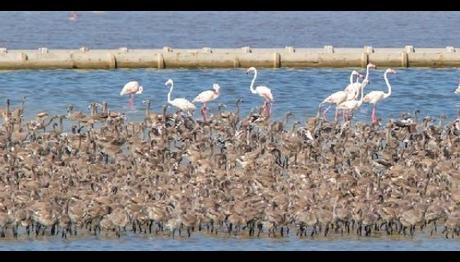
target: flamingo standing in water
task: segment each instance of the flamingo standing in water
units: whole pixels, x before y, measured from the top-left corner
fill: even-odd
[[[369,80],[368,79],[364,79],[361,85],[359,92],[361,93],[361,97],[360,100],[349,100],[342,103],[337,106],[337,109],[340,110],[346,111],[348,112],[347,116],[348,115],[347,119],[351,121],[352,113],[362,105],[363,101],[363,90],[364,88],[367,84]],[[344,114],[344,118],[345,120],[345,116]]]
[[[212,90],[209,90],[201,92],[198,96],[193,99],[192,103],[194,103],[198,102],[203,104],[201,111],[203,117],[203,121],[206,122],[207,120],[207,103],[214,100],[218,98],[220,94],[220,86],[216,83],[214,84],[213,85]]]
[[[389,97],[391,94],[392,89],[387,77],[388,72],[389,73],[396,73],[396,71],[390,68],[389,68],[384,72],[384,77],[386,84],[388,88],[388,93],[384,93],[383,91],[373,91],[367,94],[364,98],[364,102],[367,103],[372,104],[373,106],[371,118],[373,124],[375,124],[379,121],[377,121],[376,112],[376,104],[380,101]]]
[[[120,93],[120,96],[129,95],[128,105],[130,109],[133,109],[134,107],[134,95],[137,94],[142,94],[143,92],[143,86],[140,85],[138,81],[131,81],[127,83],[126,83],[122,89]]]
[[[171,95],[173,88],[173,86],[174,84],[172,79],[168,79],[165,83],[166,86],[170,85],[170,90],[167,97],[168,100],[167,100],[169,104],[177,108],[190,114],[195,110],[195,105],[186,99],[184,98],[178,98],[171,100]]]
[[[320,113],[322,105],[327,103],[328,104],[336,104],[335,121],[337,121],[338,113],[337,106],[342,103],[346,101],[349,97],[350,96],[348,92],[344,91],[337,91],[326,98],[319,104],[318,109],[318,114]],[[354,84],[353,80],[354,76],[358,76],[360,75],[357,71],[353,70],[350,76],[350,83],[347,87]],[[323,112],[323,118],[326,119],[326,114],[330,107],[330,106],[325,110]]]
[[[358,78],[357,80],[357,81],[353,83],[350,80],[350,85],[347,86],[344,91],[350,94],[347,99],[348,100],[356,100],[358,96],[361,89],[361,87],[363,83],[359,83]],[[363,81],[369,79],[369,72],[370,68],[376,68],[376,66],[374,64],[370,63],[367,65],[366,74],[366,75]],[[366,85],[368,82],[369,81],[366,81]],[[360,77],[361,77],[360,73],[359,76]]]
[[[256,68],[252,67],[250,67],[247,71],[246,73],[249,74],[250,72],[254,72],[254,76],[251,83],[250,88],[251,93],[256,94],[264,98],[264,103],[262,111],[266,116],[270,117],[271,115],[271,104],[274,100],[271,91],[268,87],[264,86],[258,86],[254,88],[254,86],[255,80],[257,76],[257,72]]]

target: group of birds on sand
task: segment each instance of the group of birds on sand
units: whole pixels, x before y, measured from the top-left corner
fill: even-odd
[[[168,105],[171,105],[179,110],[188,113],[190,116],[196,108],[194,103],[202,103],[201,111],[204,123],[209,118],[208,113],[208,103],[217,99],[220,95],[220,85],[216,83],[213,84],[212,89],[204,91],[197,95],[191,102],[185,98],[178,98],[172,99],[171,97],[174,86],[174,83],[172,79],[168,79],[165,83],[166,86],[170,88],[167,98]],[[251,67],[247,70],[247,74],[254,72],[254,76],[251,82],[250,89],[251,93],[258,95],[264,99],[264,103],[261,112],[265,116],[271,116],[271,105],[274,100],[271,90],[265,86],[258,86],[254,87],[257,76],[257,68]],[[121,96],[128,95],[129,97],[128,105],[130,109],[134,109],[134,96],[137,94],[142,94],[143,88],[138,81],[131,81],[125,84],[120,93]]]

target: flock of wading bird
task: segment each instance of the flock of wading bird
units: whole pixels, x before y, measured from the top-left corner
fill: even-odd
[[[352,78],[360,73],[352,72],[351,83],[344,92],[334,94],[322,102],[317,116],[291,124],[293,114],[288,112],[281,121],[270,121],[272,96],[269,88],[261,86],[254,88],[256,69],[250,68],[255,74],[249,90],[265,99],[259,112],[241,116],[239,106],[242,100],[236,100],[236,111],[224,111],[222,106],[211,117],[207,113],[207,103],[219,96],[219,85],[197,96],[193,101],[203,103],[202,113],[204,121],[195,120],[192,116],[181,112],[194,110],[193,103],[183,99],[171,99],[173,80],[165,82],[169,86],[168,103],[161,112],[150,112],[150,100],[145,101],[145,119],[140,122],[127,122],[123,113],[110,111],[107,103],[92,103],[88,114],[75,111],[73,106],[69,106],[65,115],[51,115],[45,112],[38,113],[35,119],[26,122],[23,118],[25,101],[11,109],[9,99],[2,111],[3,120],[0,131],[0,237],[57,235],[65,238],[89,234],[119,237],[128,233],[187,237],[198,231],[214,235],[245,235],[251,237],[282,237],[294,233],[299,237],[339,236],[353,234],[368,236],[391,235],[413,235],[418,231],[454,238],[460,233],[460,119],[450,122],[441,118],[439,123],[428,116],[420,120],[417,114],[403,113],[399,119],[391,119],[383,126],[349,122],[351,113],[364,101],[375,104],[392,93],[386,75],[395,71],[389,69],[384,71],[389,93],[371,92],[363,98],[363,89],[368,81],[368,72],[362,83]],[[344,116],[344,123],[327,121],[320,113],[323,103],[335,103]],[[143,87],[131,81],[120,93],[132,95],[142,93]],[[168,104],[178,108],[176,113],[168,113]],[[340,95],[344,101],[335,100]]]

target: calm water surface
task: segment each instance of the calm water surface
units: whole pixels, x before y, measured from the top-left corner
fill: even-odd
[[[317,11],[313,12],[199,12],[195,11],[177,12],[106,12],[102,13],[80,12],[80,16],[76,22],[68,21],[69,12],[0,12],[0,47],[7,47],[11,49],[48,47],[53,48],[77,48],[84,46],[91,48],[116,48],[124,46],[132,48],[158,48],[169,46],[178,48],[225,47],[239,47],[243,46],[262,47],[284,47],[290,45],[300,47],[321,47],[325,45],[331,45],[343,47],[361,47],[368,44],[377,47],[402,47],[410,44],[416,47],[438,47],[453,46],[460,47],[460,12],[390,12],[363,11],[357,12],[321,12]]]
[[[101,13],[81,12],[77,22],[68,21],[68,12],[0,12],[0,46],[12,49],[45,47],[52,48],[77,48],[84,46],[91,48],[116,48],[124,46],[131,48],[159,48],[166,46],[181,48],[222,47],[282,47],[290,45],[298,47],[319,47],[330,44],[342,47],[360,47],[368,44],[377,47],[400,47],[409,44],[419,47],[444,47],[449,45],[460,47],[460,12],[105,12]],[[30,119],[35,113],[45,111],[63,115],[66,104],[74,104],[77,110],[88,112],[87,106],[91,102],[107,101],[112,111],[127,111],[127,98],[118,96],[122,85],[131,80],[139,80],[145,87],[144,94],[136,98],[136,110],[127,112],[129,120],[140,120],[143,116],[142,100],[151,98],[153,110],[158,111],[165,103],[168,90],[163,83],[170,77],[176,82],[173,97],[184,97],[191,99],[201,91],[210,88],[215,81],[221,85],[222,96],[209,106],[212,113],[220,102],[227,105],[227,110],[234,110],[234,100],[243,96],[242,112],[247,113],[263,101],[249,92],[249,86],[252,76],[246,75],[244,69],[218,70],[169,70],[137,69],[133,70],[87,70],[0,71],[0,108],[8,96],[15,106],[23,96],[27,96],[25,118]],[[215,238],[194,233],[190,239],[180,240],[129,235],[118,239],[101,239],[92,237],[70,240],[55,238],[36,240],[0,240],[0,250],[285,250],[460,250],[460,241],[418,236],[414,239],[387,239],[369,238],[332,240],[299,240],[294,236],[278,240],[264,239]],[[460,69],[397,69],[397,74],[389,76],[393,91],[392,96],[380,104],[377,113],[385,119],[398,117],[401,112],[412,112],[418,108],[422,115],[438,116],[445,114],[451,120],[455,118],[460,102],[460,97],[453,94],[460,75]],[[351,69],[261,69],[256,84],[270,86],[276,100],[273,106],[274,119],[280,119],[286,111],[292,111],[298,120],[315,115],[318,103],[331,93],[342,89],[347,85]],[[364,93],[374,90],[387,90],[382,75],[385,67],[371,72],[370,82]],[[356,114],[357,120],[368,121],[371,107],[364,105]]]

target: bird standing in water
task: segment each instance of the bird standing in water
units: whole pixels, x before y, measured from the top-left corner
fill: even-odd
[[[220,94],[220,87],[216,82],[213,86],[212,90],[209,90],[201,92],[198,96],[193,99],[192,103],[198,102],[203,104],[201,111],[203,117],[203,121],[206,122],[207,120],[207,103],[212,101],[218,98]]]
[[[262,110],[263,114],[269,117],[271,114],[271,103],[274,101],[273,98],[271,91],[272,90],[265,86],[258,86],[254,88],[254,86],[255,80],[257,76],[257,72],[256,68],[252,67],[251,67],[247,70],[247,74],[251,73],[249,72],[254,72],[254,76],[251,83],[250,88],[251,93],[256,94],[264,98],[264,104]]]
[[[131,109],[129,110],[133,110],[134,108],[134,98],[135,94],[142,94],[143,92],[143,86],[140,85],[138,81],[131,81],[124,85],[124,86],[120,93],[120,96],[129,95],[128,106]]]

